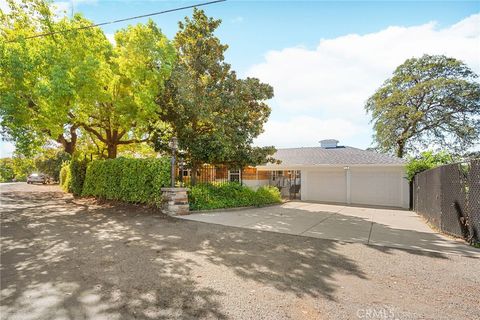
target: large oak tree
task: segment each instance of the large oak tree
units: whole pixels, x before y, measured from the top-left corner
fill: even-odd
[[[140,24],[118,31],[115,35],[116,44],[111,53],[110,57],[103,62],[97,73],[98,85],[92,101],[88,101],[82,109],[82,114],[78,122],[81,127],[93,135],[106,146],[108,158],[116,158],[118,146],[149,141],[152,121],[156,116],[158,107],[154,100],[163,91],[165,79],[169,79],[175,57],[175,50],[166,37],[153,22],[149,21],[146,25]]]
[[[479,140],[480,132],[480,85],[476,80],[478,76],[465,64],[457,59],[440,56],[425,55],[420,58],[413,58],[407,60],[395,70],[392,77],[386,81],[376,93],[368,99],[365,108],[372,116],[372,120],[374,127],[374,139],[377,146],[381,151],[394,153],[399,157],[403,157],[405,153],[418,147],[437,146],[456,152],[465,151]]]
[[[1,32],[5,41],[0,42],[0,119],[3,132],[14,141],[18,150],[28,153],[32,147],[42,145],[47,139],[52,139],[63,145],[65,151],[71,154],[75,151],[78,134],[87,133],[105,145],[109,159],[116,157],[118,146],[138,143],[148,140],[148,124],[154,116],[157,109],[155,98],[163,88],[163,81],[169,77],[175,55],[174,48],[153,22],[131,26],[116,33],[116,46],[111,45],[100,28],[79,28],[93,24],[78,14],[71,18],[58,18],[53,15],[48,2],[37,0],[25,0],[21,2],[9,0],[11,11],[7,14],[1,13]],[[44,33],[54,33],[46,36],[27,39],[27,37]]]

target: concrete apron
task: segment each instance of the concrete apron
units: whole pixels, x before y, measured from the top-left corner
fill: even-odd
[[[282,233],[315,238],[325,239],[402,249],[454,254],[480,258],[480,250],[467,245],[462,241],[447,237],[434,231],[414,212],[402,210],[345,206],[339,205],[299,202],[289,202],[283,205],[230,211],[195,213],[185,216],[178,216],[177,218],[194,221],[258,230]]]

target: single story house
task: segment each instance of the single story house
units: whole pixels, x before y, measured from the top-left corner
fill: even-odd
[[[243,184],[255,188],[264,185],[270,185],[277,186],[285,197],[310,201],[408,208],[410,199],[409,184],[406,178],[405,167],[406,163],[403,159],[388,155],[347,146],[339,146],[337,140],[329,139],[320,141],[320,146],[280,149],[273,155],[277,162],[258,166],[234,170],[223,166],[211,166],[207,165],[197,173],[200,181],[239,181]],[[184,171],[183,177],[189,179],[190,172]]]
[[[369,205],[387,206],[409,208],[409,185],[405,172],[405,160],[393,156],[346,146],[339,146],[337,140],[329,139],[320,141],[320,147],[313,147],[278,149],[273,158],[280,160],[280,164],[268,164],[256,167],[257,171],[278,172],[287,172],[291,186],[293,181],[298,184],[295,180],[300,180],[300,199],[313,201]]]

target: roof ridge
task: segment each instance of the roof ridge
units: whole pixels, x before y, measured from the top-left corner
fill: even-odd
[[[335,147],[330,148],[326,148],[319,146],[315,146],[299,147],[281,148],[276,148],[277,152],[279,150],[286,150],[303,149],[319,149],[326,150],[345,149],[354,149],[359,150],[366,151],[366,150],[354,147],[348,146],[342,146],[344,145],[333,148]]]
[[[323,148],[320,146],[315,146],[312,147],[279,148],[273,157],[281,160],[283,164],[307,165],[322,164],[380,164],[404,164],[405,160],[389,154],[380,153],[373,150],[366,150],[349,146],[341,146],[341,148]]]

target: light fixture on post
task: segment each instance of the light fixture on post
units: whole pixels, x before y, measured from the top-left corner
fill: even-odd
[[[172,150],[171,165],[171,187],[174,188],[175,186],[175,166],[176,158],[175,160],[176,152],[176,151],[178,147],[178,141],[176,137],[174,137],[176,136],[172,137],[170,142],[169,145]]]

